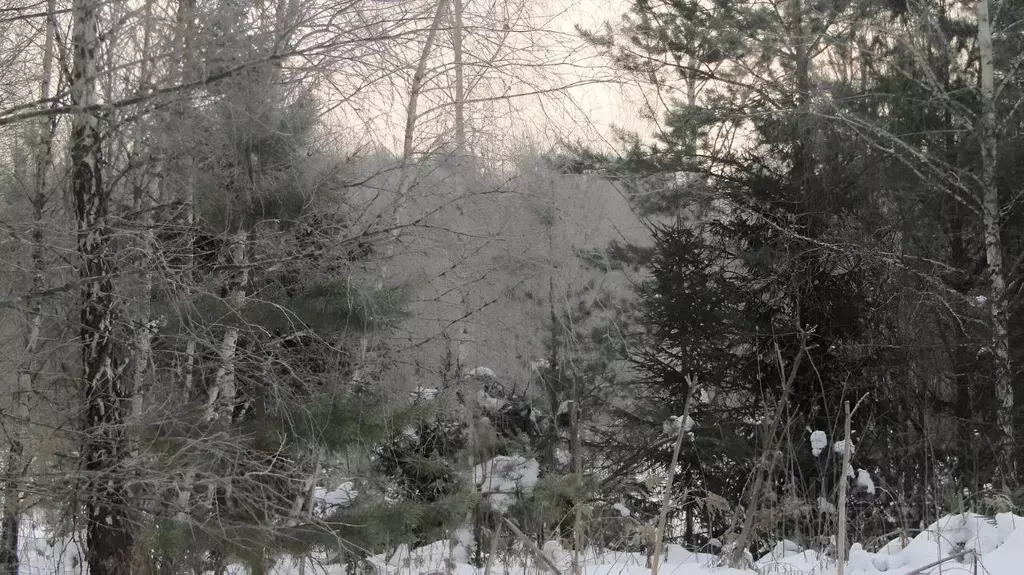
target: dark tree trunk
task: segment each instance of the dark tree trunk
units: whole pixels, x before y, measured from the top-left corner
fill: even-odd
[[[12,512],[6,512],[0,522],[0,574],[5,575],[17,575],[19,568],[18,546],[19,514]],[[10,450],[14,451],[16,449],[13,445]],[[20,451],[20,443],[16,448]],[[9,506],[13,504],[6,504]]]
[[[125,360],[122,342],[115,336],[116,309],[113,291],[113,252],[108,224],[109,190],[104,189],[101,174],[101,136],[99,118],[95,115],[96,95],[96,63],[99,40],[97,33],[97,7],[93,0],[75,0],[73,7],[73,60],[71,97],[75,112],[70,136],[71,190],[76,214],[81,300],[80,304],[82,379],[86,404],[82,424],[82,455],[86,476],[87,561],[91,575],[119,575],[131,573],[133,542],[125,482],[127,447],[125,424],[129,402],[123,371]]]

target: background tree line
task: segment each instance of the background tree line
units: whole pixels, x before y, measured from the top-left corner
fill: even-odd
[[[287,553],[354,565],[394,546],[452,539],[451,554],[478,563],[557,538],[578,562],[585,545],[652,551],[666,500],[667,540],[726,553],[733,563],[783,537],[827,549],[845,506],[855,541],[912,533],[945,509],[1005,509],[1018,501],[1021,244],[1016,145],[1020,130],[1020,7],[1011,2],[637,1],[603,30],[580,30],[573,42],[602,54],[618,76],[643,82],[653,134],[620,132],[615,150],[586,138],[504,156],[493,126],[516,119],[521,99],[607,80],[602,69],[569,79],[550,53],[565,37],[538,25],[526,4],[189,1],[136,3],[50,0],[5,11],[2,67],[4,286],[3,498],[0,564],[16,573],[27,528],[84,536],[84,558],[93,573],[217,571],[240,561],[261,572]],[[351,133],[397,125],[395,151],[357,146]],[[616,192],[627,198],[595,222],[579,222]],[[853,405],[851,438],[843,430],[846,403]],[[842,440],[852,447],[852,467],[844,470]],[[384,111],[365,106],[389,93]]]

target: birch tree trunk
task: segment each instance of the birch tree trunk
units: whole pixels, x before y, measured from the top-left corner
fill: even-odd
[[[465,189],[464,181],[465,171],[469,167],[466,162],[466,135],[464,110],[465,99],[463,59],[463,28],[462,24],[463,0],[452,0],[453,24],[453,48],[455,80],[455,100],[454,104],[455,116],[455,141],[454,160],[455,170],[453,190],[455,202],[458,202]],[[470,316],[472,312],[466,275],[460,265],[455,272],[456,280],[463,285],[458,286],[460,295],[460,319],[458,332],[456,357],[460,366],[469,367],[471,352]],[[463,236],[457,236],[456,241],[458,245],[457,258],[462,259],[465,251]],[[470,391],[475,395],[475,389]]]
[[[73,0],[71,103],[73,110],[70,144],[71,194],[75,209],[79,263],[82,379],[86,404],[84,411],[81,454],[86,474],[85,497],[87,541],[86,557],[91,575],[118,575],[131,573],[131,560],[134,544],[124,463],[128,455],[125,427],[130,397],[123,375],[125,356],[123,345],[114,333],[117,312],[113,290],[114,257],[108,220],[110,195],[102,180],[101,163],[101,131],[96,110],[97,53],[100,46],[97,30],[99,4],[94,0]]]
[[[166,197],[164,201],[172,200],[178,203],[180,212],[175,218],[187,235],[183,267],[188,278],[192,278],[194,274],[194,242],[193,238],[195,177],[193,171],[194,161],[191,151],[179,141],[175,147],[173,158],[165,158],[172,166],[178,182],[173,191],[173,197]],[[194,0],[176,0],[174,52],[180,64],[172,73],[172,79],[184,83],[192,78],[193,62],[193,41],[195,12]],[[197,346],[195,335],[187,332],[186,337],[185,355],[181,376],[185,403],[193,399],[192,393],[195,373]],[[188,516],[197,470],[190,468],[183,471],[180,482],[175,485],[177,518],[182,521]],[[185,115],[187,104],[183,99],[173,107],[179,120]],[[186,298],[189,294],[191,281],[185,281],[184,287]],[[166,126],[170,126],[170,118],[166,118]]]
[[[980,85],[982,113],[978,125],[978,135],[981,147],[982,169],[981,173],[982,205],[986,259],[990,282],[989,305],[992,322],[992,349],[996,363],[996,375],[995,394],[998,402],[997,423],[1003,437],[998,449],[999,464],[1005,485],[1015,485],[1016,476],[1014,418],[1014,396],[1009,351],[1008,312],[1001,232],[1000,203],[996,179],[997,145],[992,37],[987,0],[977,0],[978,36],[980,59]]]
[[[582,451],[580,397],[578,380],[574,378],[573,385],[573,401],[570,412],[572,440],[571,438],[572,457],[577,489],[582,490],[584,483],[582,460]],[[573,552],[570,572],[574,575],[582,575],[581,556],[584,550],[583,517],[583,496],[582,491],[576,493],[573,503],[574,518],[573,531]],[[656,570],[652,569],[652,575],[657,575]]]
[[[696,386],[696,379],[686,376],[687,386],[687,394],[682,415],[678,422],[679,426],[671,460],[667,473],[665,489],[662,497],[661,506],[656,529],[654,536],[653,553],[651,557],[651,575],[659,575],[659,565],[663,550],[664,533],[667,523],[668,514],[671,506],[673,483],[683,442],[688,432],[686,423],[689,419],[689,413]]]
[[[193,239],[195,179],[193,152],[186,142],[180,141],[183,130],[173,132],[180,138],[175,144],[173,158],[168,158],[168,163],[173,165],[174,174],[178,177],[174,187],[174,197],[166,199],[177,202],[181,211],[177,215],[178,224],[185,228],[188,238],[188,244],[186,248],[184,268],[189,276],[194,275],[193,262]],[[195,21],[195,0],[177,0],[175,19],[174,55],[178,61],[178,65],[171,68],[171,81],[186,84],[195,80],[195,60],[194,47]],[[181,122],[189,116],[189,105],[185,96],[178,96],[178,100],[171,108],[171,113],[164,117],[165,126],[170,126],[177,122]],[[185,282],[186,288],[191,282]]]
[[[206,408],[206,418],[210,420],[218,416],[218,405],[223,411],[223,415],[230,419],[234,407],[235,389],[235,369],[237,344],[240,333],[238,325],[230,325],[226,329],[219,351],[220,364],[215,375],[214,384],[209,392]],[[229,258],[231,266],[235,270],[228,282],[227,303],[235,322],[239,320],[237,314],[245,303],[248,280],[246,249],[249,235],[244,231],[238,231],[232,238],[229,248]]]
[[[18,558],[21,489],[20,482],[31,461],[30,432],[27,428],[29,419],[29,406],[38,364],[37,357],[42,325],[41,301],[35,296],[44,290],[43,217],[48,195],[47,175],[51,166],[53,138],[56,122],[45,117],[36,124],[33,184],[31,199],[34,223],[31,235],[31,272],[30,303],[27,311],[28,333],[23,357],[17,373],[17,396],[13,398],[13,409],[16,419],[9,428],[10,444],[5,469],[3,501],[3,514],[0,525],[0,574],[17,575],[19,566]],[[55,30],[54,26],[55,0],[47,0],[40,86],[40,101],[49,100],[53,67]]]
[[[151,302],[153,285],[152,268],[148,262],[144,262],[145,268],[142,272],[140,298],[134,320],[136,335],[133,358],[132,397],[130,420],[135,423],[142,416],[146,370],[150,363],[152,342],[155,326],[151,318]],[[133,210],[142,226],[141,237],[141,253],[150,253],[154,239],[151,207],[153,199],[157,197],[163,172],[161,151],[158,146],[148,146],[144,143],[145,123],[140,120],[136,126],[133,142],[133,153],[137,155],[145,148],[146,169],[141,170],[142,176],[133,188]],[[153,24],[151,0],[147,0],[144,13],[144,22],[142,58],[140,72],[140,91],[150,90],[151,74],[150,61],[147,56],[150,50]]]

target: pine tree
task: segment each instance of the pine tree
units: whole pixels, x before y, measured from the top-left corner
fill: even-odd
[[[149,481],[139,496],[151,517],[146,544],[162,570],[174,571],[187,564],[212,567],[234,555],[261,569],[281,550],[303,552],[326,541],[326,534],[347,527],[314,514],[316,489],[332,489],[327,474],[342,462],[365,457],[369,447],[385,437],[389,401],[377,378],[387,365],[360,366],[364,375],[355,381],[355,365],[362,362],[357,343],[362,335],[389,329],[402,317],[406,292],[401,286],[378,284],[372,239],[352,227],[346,200],[348,182],[342,157],[332,157],[317,139],[320,127],[312,85],[274,61],[247,68],[210,88],[207,100],[189,109],[191,174],[176,173],[181,164],[169,166],[168,185],[188,183],[188,194],[167,188],[167,196],[190,198],[192,205],[171,203],[154,218],[156,251],[147,262],[155,267],[151,313],[161,320],[152,343],[152,383],[141,407],[133,438]],[[241,47],[235,34],[247,17],[247,6],[225,4],[210,28],[225,35],[204,39],[199,55],[212,67],[260,59],[266,51],[278,50],[280,38],[256,36]]]

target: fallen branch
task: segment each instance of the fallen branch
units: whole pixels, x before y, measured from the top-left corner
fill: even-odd
[[[516,536],[522,541],[533,554],[557,575],[563,575],[550,558],[546,556],[540,548],[531,540],[513,523],[507,519],[503,519]]]
[[[957,553],[918,568],[906,573],[905,575],[925,575],[925,571],[931,568],[952,560],[960,559],[974,551],[970,549],[966,549]]]

